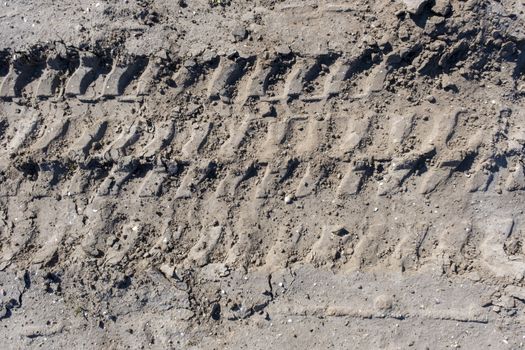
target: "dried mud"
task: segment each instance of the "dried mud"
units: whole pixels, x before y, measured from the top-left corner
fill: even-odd
[[[525,340],[525,220],[523,216],[525,181],[525,4],[520,1],[456,0],[416,1],[206,1],[42,2],[17,0],[0,4],[0,334],[5,348],[162,349],[340,348],[401,349],[484,348],[519,349]]]

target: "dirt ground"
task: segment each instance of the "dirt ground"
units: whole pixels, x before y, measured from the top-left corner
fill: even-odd
[[[4,0],[0,4],[0,336],[2,349],[484,349],[522,349],[525,339],[525,4],[523,0],[359,0],[355,1],[267,0],[153,0],[131,1]]]

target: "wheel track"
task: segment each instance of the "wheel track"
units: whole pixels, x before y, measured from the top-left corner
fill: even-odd
[[[131,198],[161,210],[169,198],[176,205],[171,214],[179,219],[203,216],[203,228],[197,233],[190,233],[179,225],[178,236],[182,243],[172,254],[176,262],[188,267],[217,263],[237,265],[246,268],[256,266],[267,270],[290,265],[292,256],[304,256],[307,262],[339,269],[350,270],[387,266],[396,269],[417,269],[426,263],[465,264],[461,249],[470,235],[452,239],[454,228],[439,234],[428,227],[393,225],[406,234],[398,238],[389,223],[365,229],[366,224],[359,224],[351,229],[322,223],[310,227],[284,226],[275,243],[257,240],[265,213],[257,210],[273,207],[281,192],[293,194],[296,200],[308,202],[314,193],[335,202],[355,199],[372,190],[380,196],[394,196],[404,186],[413,186],[422,194],[429,194],[458,179],[455,173],[475,169],[466,182],[468,191],[488,191],[494,175],[484,164],[496,157],[509,159],[511,172],[500,166],[497,173],[508,191],[523,190],[523,164],[518,158],[482,143],[482,137],[462,128],[460,119],[473,112],[464,109],[447,116],[435,111],[428,122],[414,114],[392,115],[386,128],[375,112],[362,116],[316,112],[304,115],[293,114],[295,100],[312,105],[321,112],[331,98],[350,92],[349,102],[382,93],[384,80],[411,48],[389,53],[379,64],[368,63],[370,52],[366,50],[355,55],[325,54],[301,57],[294,54],[256,57],[220,56],[203,62],[187,61],[170,74],[174,84],[169,96],[193,93],[203,99],[205,120],[186,120],[179,113],[165,118],[153,118],[142,108],[143,99],[160,85],[158,60],[146,57],[108,58],[80,51],[71,62],[54,55],[33,63],[25,58],[11,59],[7,69],[3,68],[0,98],[4,100],[2,117],[8,125],[2,136],[2,167],[10,177],[2,193],[2,201],[11,204],[21,186],[29,186],[33,196],[52,199],[58,193],[86,206],[74,210],[85,218],[84,226],[74,235],[89,256],[104,257],[102,264],[119,265],[127,256],[154,249],[157,240],[141,241],[147,233],[133,223],[146,219],[141,214],[136,218],[119,218],[110,209],[122,206],[118,198],[123,192],[132,194]],[[46,223],[35,223],[27,213],[20,224],[8,226],[7,235],[12,240],[3,249],[3,263],[8,264],[30,240],[35,242],[33,263],[49,263],[65,238],[33,230],[34,225],[44,227]],[[232,123],[215,122],[214,106],[233,105]],[[261,103],[276,105],[277,117],[262,117],[252,113],[251,107]],[[59,150],[64,158],[46,162],[50,149]],[[481,254],[502,256],[501,251],[489,252],[486,243],[478,243]],[[119,231],[117,245],[104,242],[112,230]],[[420,251],[431,239],[440,242],[424,254]],[[11,159],[17,156],[30,157],[13,168]],[[74,106],[77,112],[64,112],[61,105]],[[498,125],[482,132],[497,135]],[[237,207],[253,202],[245,213]],[[307,232],[313,230],[320,232],[318,240]],[[255,155],[240,164],[239,156]],[[217,212],[225,212],[220,219],[214,218]],[[390,237],[386,242],[379,241],[376,237]],[[362,215],[373,215],[370,208]],[[425,130],[421,139],[413,138]]]

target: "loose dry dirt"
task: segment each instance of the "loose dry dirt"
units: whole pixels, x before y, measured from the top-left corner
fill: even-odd
[[[447,349],[520,349],[525,342],[525,2],[518,0],[451,0],[311,1],[235,0],[53,1],[13,0],[0,3],[0,336],[2,348],[155,349]]]

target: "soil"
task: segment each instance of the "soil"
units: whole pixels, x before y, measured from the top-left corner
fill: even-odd
[[[450,349],[521,349],[525,341],[525,5],[522,0],[391,0],[369,1],[230,0],[54,1],[14,0],[0,3],[0,335],[4,349],[305,349]]]

